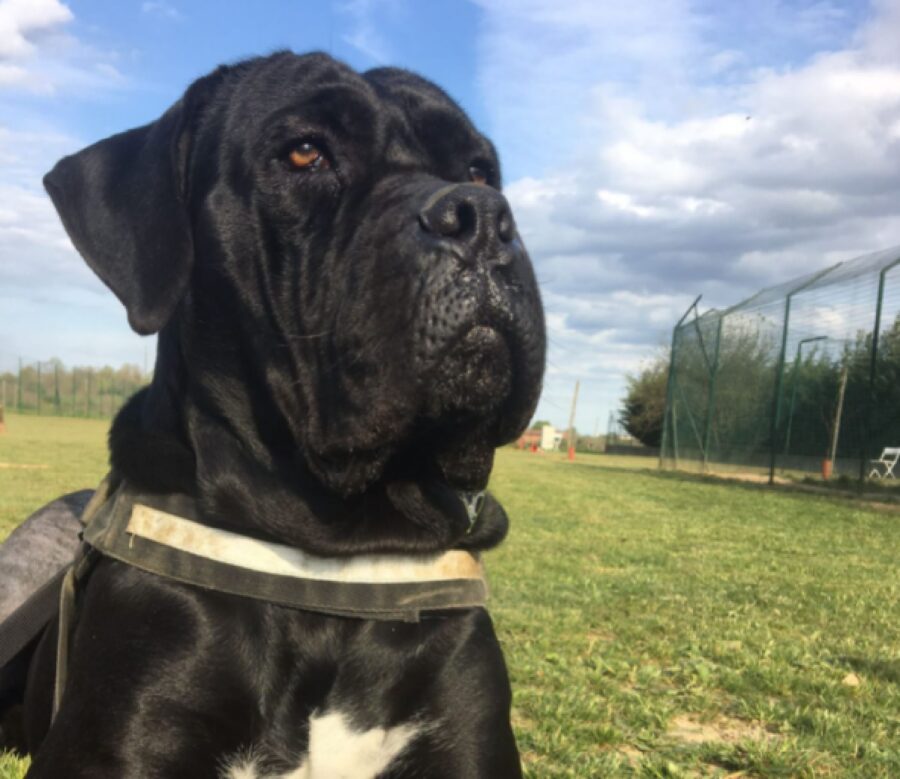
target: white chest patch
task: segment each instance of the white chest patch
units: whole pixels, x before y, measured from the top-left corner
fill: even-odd
[[[338,711],[314,716],[310,719],[309,751],[296,768],[286,772],[272,773],[263,769],[266,760],[254,752],[232,760],[222,774],[223,779],[374,779],[396,760],[421,730],[420,726],[405,724],[390,728],[375,728],[364,731],[354,729],[347,718]]]

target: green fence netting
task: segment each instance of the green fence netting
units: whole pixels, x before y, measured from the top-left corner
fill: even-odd
[[[134,392],[147,384],[151,378],[135,366],[127,365],[116,369],[110,368],[66,367],[60,360],[28,361],[20,359],[16,370],[0,371],[0,404],[6,411],[27,414],[96,417],[108,418],[113,416]]]
[[[884,447],[900,447],[900,247],[850,260],[761,291],[727,310],[711,310],[700,315],[696,301],[674,329],[660,465],[671,467],[756,473],[773,478],[777,473],[828,473],[866,479]]]

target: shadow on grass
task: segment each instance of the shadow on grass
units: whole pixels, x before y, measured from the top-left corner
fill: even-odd
[[[860,492],[853,481],[850,487],[816,485],[800,482],[782,482],[770,485],[765,481],[752,481],[736,477],[651,468],[625,468],[612,465],[605,465],[599,462],[581,463],[567,463],[568,467],[584,471],[602,471],[612,474],[631,473],[672,482],[685,482],[733,488],[754,492],[772,492],[790,495],[806,495],[843,502],[852,502],[865,504],[869,507],[894,512],[900,512],[900,492],[886,489],[875,492]]]
[[[856,656],[844,656],[837,659],[865,676],[874,677],[893,684],[900,684],[900,660],[873,659]]]

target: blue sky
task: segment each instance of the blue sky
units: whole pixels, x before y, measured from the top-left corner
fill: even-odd
[[[0,0],[0,368],[54,356],[78,365],[152,361],[153,341],[129,333],[123,312],[72,250],[40,186],[40,177],[60,157],[106,135],[152,120],[176,100],[188,83],[220,63],[281,48],[325,50],[360,69],[391,63],[416,70],[445,87],[499,145],[509,197],[536,266],[547,306],[551,348],[540,416],[564,424],[575,379],[582,381],[577,424],[582,431],[605,430],[607,413],[619,405],[626,372],[635,370],[667,342],[672,324],[699,292],[706,306],[727,306],[756,290],[836,261],[900,243],[900,0],[756,0],[753,4],[712,0],[391,0],[216,2],[205,0]]]

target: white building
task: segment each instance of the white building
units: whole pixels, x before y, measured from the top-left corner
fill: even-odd
[[[553,451],[558,450],[561,441],[564,437],[562,433],[557,431],[552,425],[544,425],[542,429],[541,444],[541,449],[547,451]]]

